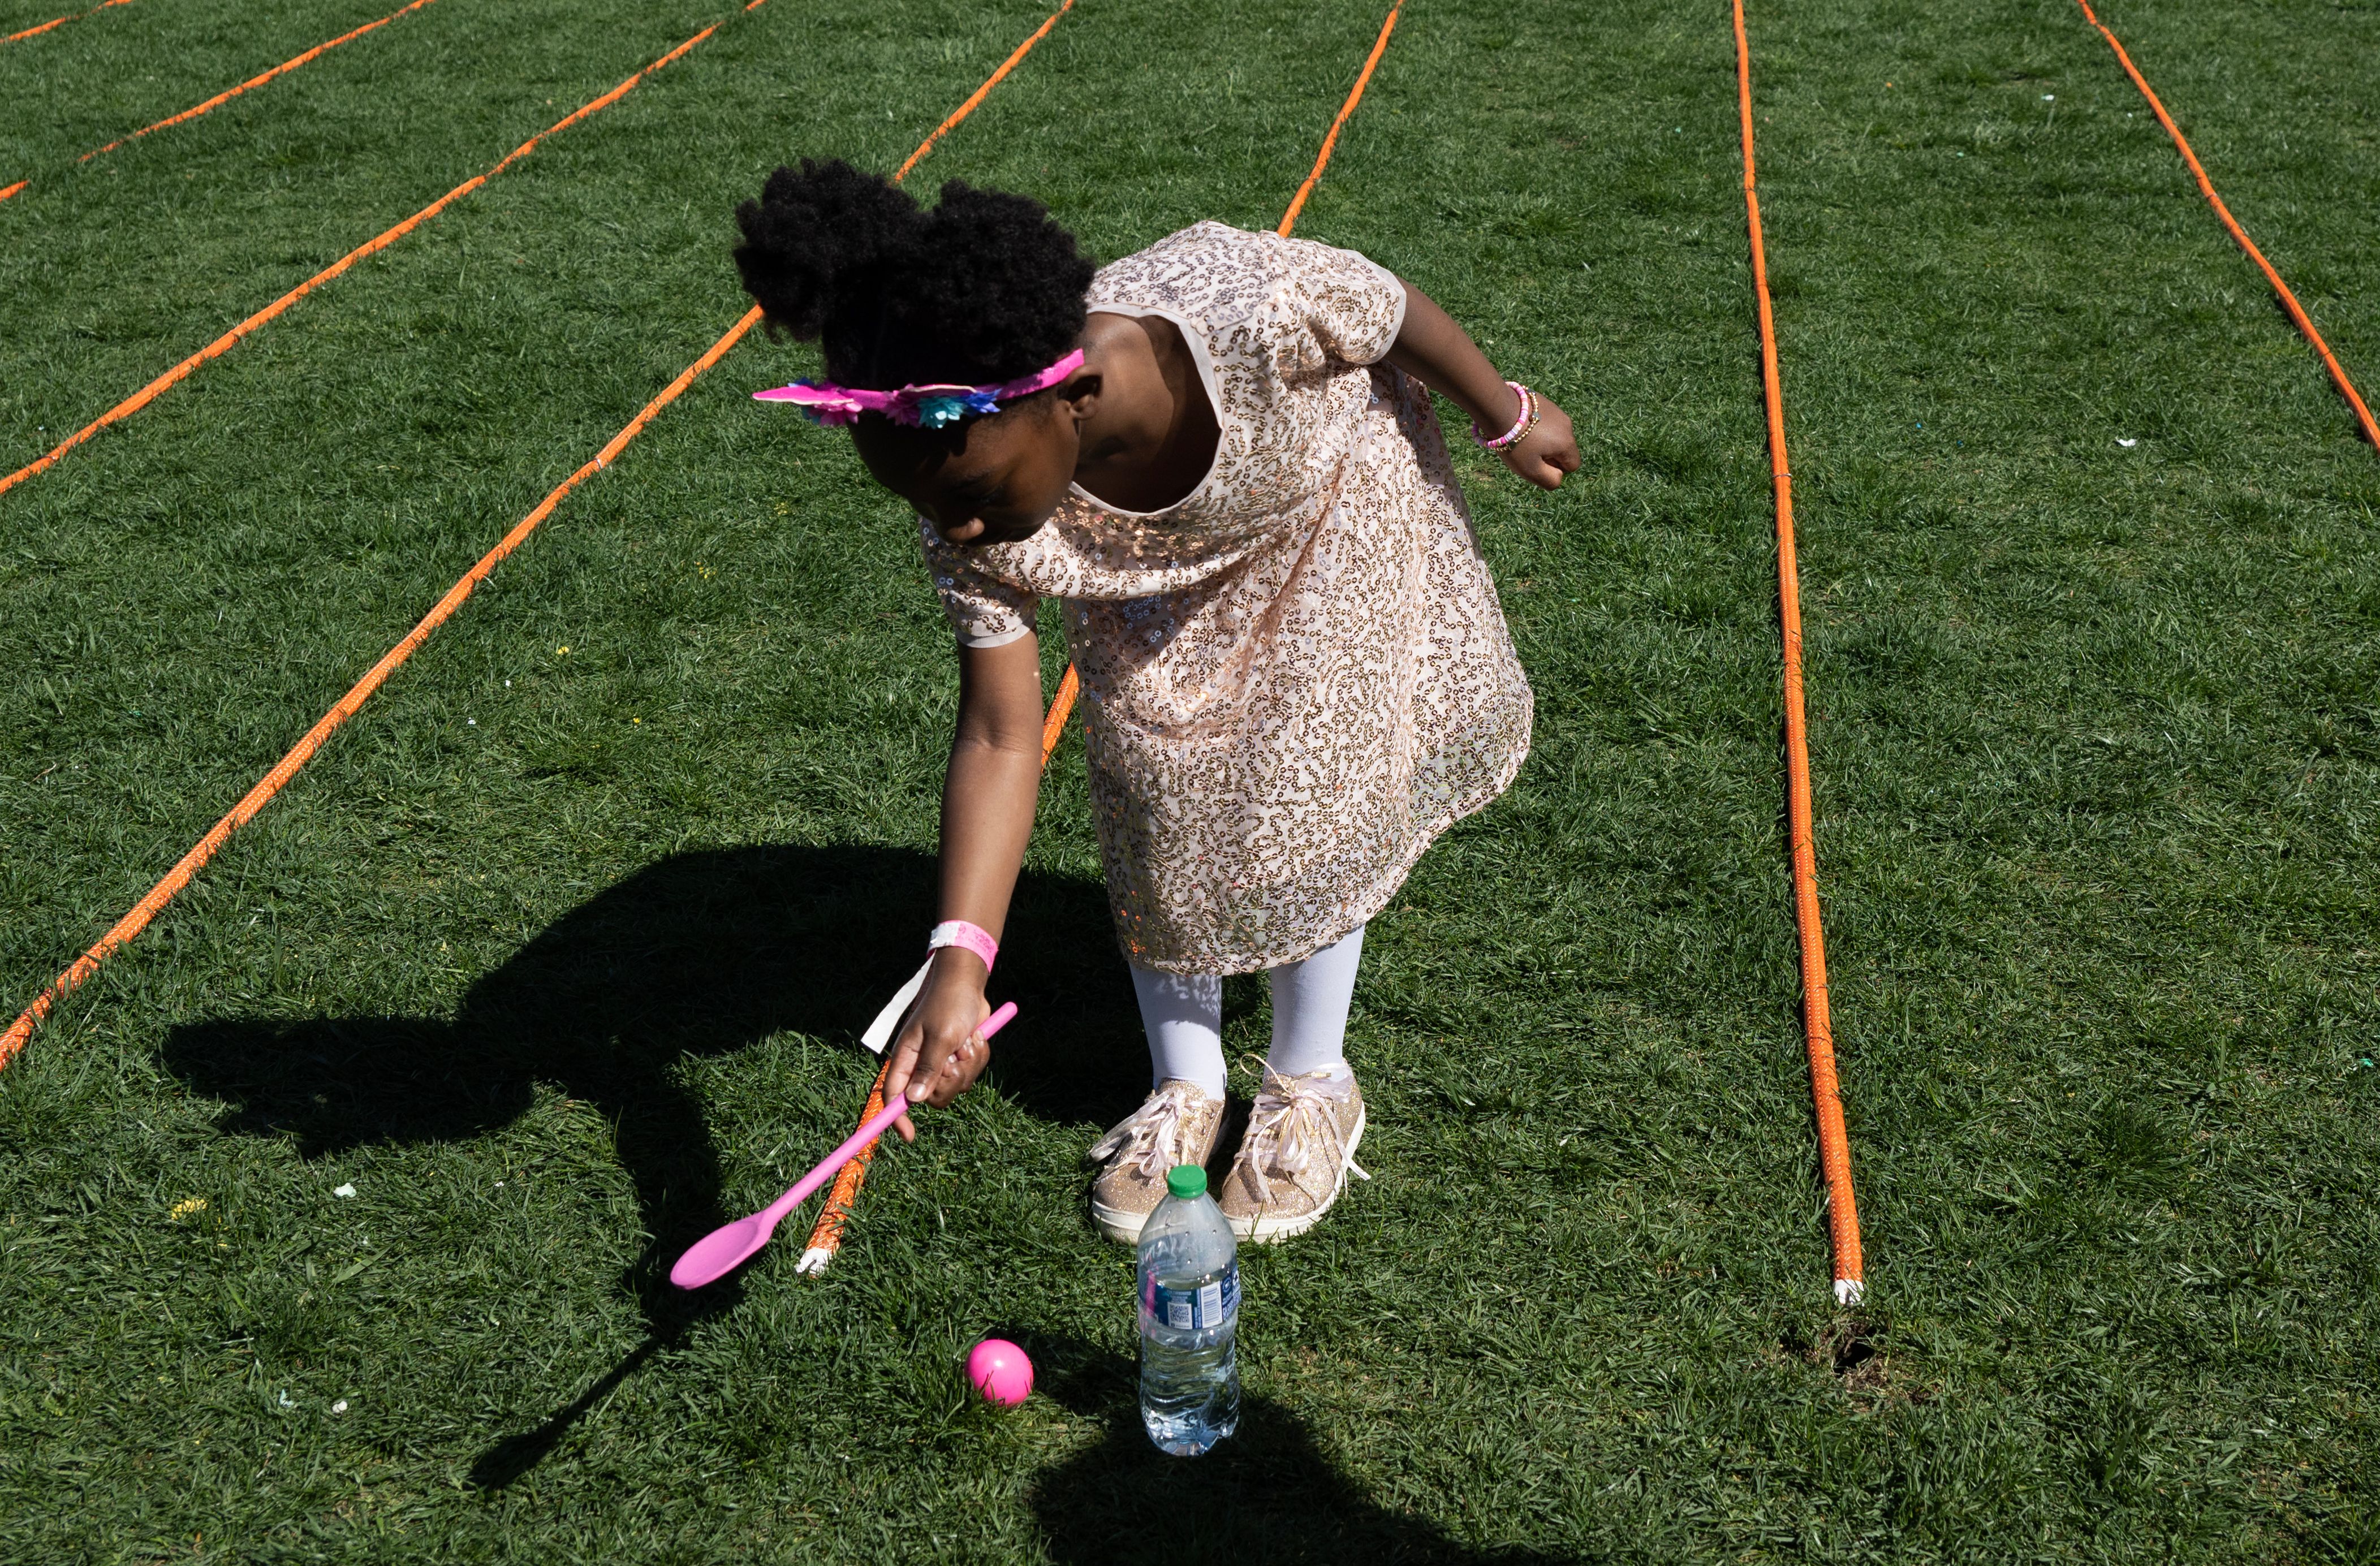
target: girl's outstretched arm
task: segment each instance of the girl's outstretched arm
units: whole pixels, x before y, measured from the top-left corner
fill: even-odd
[[[1041,683],[1037,638],[1029,634],[995,649],[960,647],[960,707],[943,792],[940,865],[940,919],[973,922],[999,940],[1035,816],[1040,773]],[[885,1091],[888,1101],[900,1094],[941,1107],[970,1086],[989,1062],[989,1047],[971,1037],[991,1010],[984,995],[988,970],[979,957],[961,947],[939,948],[926,985],[895,1040]],[[914,1127],[905,1114],[895,1124],[905,1140],[914,1139]]]
[[[1400,336],[1386,357],[1388,361],[1451,400],[1470,417],[1475,426],[1495,437],[1512,427],[1519,417],[1520,399],[1463,328],[1419,289],[1405,282],[1407,306]],[[1571,420],[1552,401],[1537,392],[1541,416],[1536,428],[1500,454],[1508,467],[1521,477],[1549,491],[1558,487],[1563,476],[1577,470],[1581,464]]]

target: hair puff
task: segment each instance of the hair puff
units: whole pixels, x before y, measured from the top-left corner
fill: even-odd
[[[838,160],[804,160],[798,171],[782,166],[767,178],[759,200],[745,202],[736,214],[745,241],[734,253],[746,287],[773,330],[822,344],[829,378],[844,384],[880,389],[926,382],[980,383],[1012,379],[1044,368],[1074,347],[1083,329],[1094,264],[1040,202],[1021,195],[948,182],[930,212],[889,181]]]

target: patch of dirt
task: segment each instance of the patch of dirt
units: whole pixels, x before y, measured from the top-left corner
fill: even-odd
[[[1813,1351],[1812,1360],[1828,1366],[1840,1383],[1850,1390],[1879,1395],[1887,1390],[1889,1362],[1881,1328],[1856,1317],[1846,1317],[1835,1322]]]
[[[1828,1371],[1843,1389],[1873,1397],[1905,1394],[1912,1401],[1925,1401],[1926,1393],[1892,1385],[1891,1364],[1886,1334],[1881,1324],[1858,1317],[1842,1317],[1832,1322],[1815,1342],[1791,1329],[1779,1338],[1778,1347],[1782,1354]]]

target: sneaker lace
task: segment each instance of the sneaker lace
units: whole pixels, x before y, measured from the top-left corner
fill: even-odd
[[[1194,1085],[1172,1081],[1111,1131],[1089,1150],[1088,1159],[1098,1163],[1121,1155],[1119,1168],[1136,1170],[1151,1181],[1162,1181],[1167,1171],[1181,1161],[1196,1109]]]
[[[1304,1174],[1327,1156],[1327,1167],[1334,1172],[1342,1164],[1362,1179],[1370,1177],[1348,1159],[1337,1109],[1346,1097],[1346,1088],[1332,1086],[1326,1074],[1290,1078],[1267,1071],[1260,1092],[1252,1109],[1242,1146],[1247,1174],[1259,1202],[1271,1200],[1267,1171],[1300,1184]]]

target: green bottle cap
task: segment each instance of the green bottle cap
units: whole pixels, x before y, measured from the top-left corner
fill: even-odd
[[[1206,1194],[1208,1187],[1207,1172],[1201,1165],[1184,1164],[1172,1167],[1167,1173],[1166,1182],[1169,1192],[1175,1197],[1186,1200],[1196,1198]]]

